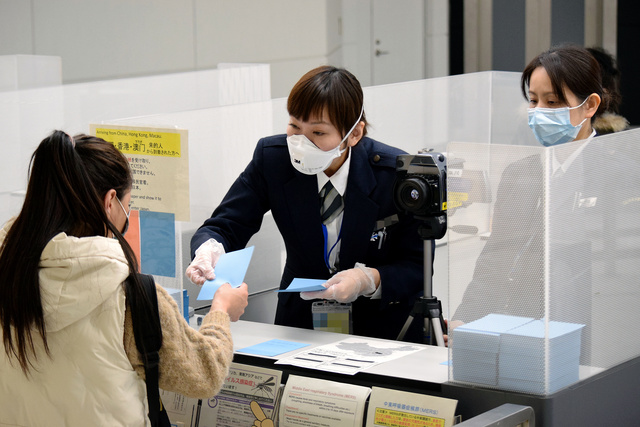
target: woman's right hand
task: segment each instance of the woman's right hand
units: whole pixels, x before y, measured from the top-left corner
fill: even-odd
[[[228,313],[232,322],[238,321],[248,303],[248,287],[246,283],[241,284],[238,288],[233,288],[230,284],[226,283],[221,285],[215,293],[210,310],[220,310]]]

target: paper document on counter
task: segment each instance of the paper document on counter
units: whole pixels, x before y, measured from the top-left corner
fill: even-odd
[[[272,357],[304,347],[309,346],[309,344],[276,339],[273,339],[268,341],[251,346],[236,350],[236,352]]]
[[[278,360],[275,364],[284,364],[352,375],[360,371],[385,362],[396,359],[421,350],[423,348],[410,344],[391,341],[379,341],[356,338],[350,338],[338,342],[322,346],[315,347],[305,351],[296,353],[292,356]]]

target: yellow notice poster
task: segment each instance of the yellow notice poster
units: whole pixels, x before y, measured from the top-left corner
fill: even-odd
[[[114,144],[128,159],[133,175],[133,180],[131,204],[132,210],[173,213],[176,221],[190,221],[189,178],[188,143],[188,131],[184,129],[166,128],[136,127],[101,124],[90,124],[90,134],[94,135]]]
[[[452,427],[458,400],[444,398],[376,387],[372,387],[368,410],[366,427],[382,426],[387,427]]]

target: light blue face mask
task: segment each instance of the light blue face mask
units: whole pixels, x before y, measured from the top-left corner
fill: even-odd
[[[543,145],[548,147],[569,142],[575,139],[586,119],[576,126],[572,125],[570,119],[570,110],[579,108],[586,102],[587,98],[579,105],[575,107],[549,108],[528,108],[528,123],[538,141]]]

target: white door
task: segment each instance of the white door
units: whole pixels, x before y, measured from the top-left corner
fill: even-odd
[[[425,0],[372,0],[372,71],[373,85],[377,85],[421,79],[425,78]]]

